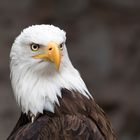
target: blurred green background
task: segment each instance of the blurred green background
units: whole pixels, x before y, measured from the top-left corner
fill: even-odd
[[[23,28],[33,24],[53,24],[63,29],[67,32],[67,47],[72,61],[74,65],[80,72],[90,91],[98,103],[107,113],[110,118],[119,140],[140,140],[140,65],[140,1],[136,0],[0,0],[0,140],[5,140],[14,126],[19,116],[20,112],[13,95],[10,83],[9,74],[9,55],[11,46],[15,38]]]

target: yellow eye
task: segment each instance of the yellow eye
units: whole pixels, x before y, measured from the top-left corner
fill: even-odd
[[[59,47],[60,47],[61,50],[63,50],[63,47],[64,43],[61,43]]]
[[[40,45],[38,44],[31,44],[31,46],[30,46],[32,51],[38,51],[40,47]]]

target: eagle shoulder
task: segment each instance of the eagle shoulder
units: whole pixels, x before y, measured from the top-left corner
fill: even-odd
[[[90,97],[88,98],[83,95],[79,93],[74,91],[70,91],[66,89],[61,90],[62,94],[62,98],[59,97],[59,106],[57,103],[55,106],[55,113],[53,113],[46,111],[36,119],[33,123],[27,121],[26,120],[24,125],[22,121],[22,123],[18,123],[21,125],[17,125],[16,129],[14,129],[15,131],[8,140],[47,140],[80,140],[116,140],[115,136],[107,117],[104,112],[96,103],[93,98]],[[20,120],[24,120],[28,119],[28,116],[26,119],[26,117],[22,115],[20,119]]]
[[[84,115],[80,115],[80,114],[78,115],[67,115],[59,117],[52,117],[54,118],[45,115],[37,119],[34,123],[30,123],[26,124],[18,129],[16,133],[13,133],[13,137],[12,135],[8,140],[50,140],[92,140],[105,140],[104,138],[95,124],[92,120],[88,118]]]

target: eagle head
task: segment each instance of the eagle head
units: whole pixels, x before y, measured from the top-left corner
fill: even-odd
[[[89,93],[83,81],[80,76],[79,72],[74,68],[70,60],[67,51],[66,44],[66,33],[62,30],[52,25],[33,25],[23,30],[19,36],[15,40],[12,46],[10,56],[11,61],[10,62],[11,77],[12,85],[15,97],[18,103],[21,107],[24,113],[28,113],[29,111],[35,115],[38,113],[42,113],[44,109],[49,111],[54,112],[54,105],[57,104],[59,105],[58,97],[62,98],[61,97],[61,88],[65,88],[69,90],[75,90],[88,97]]]

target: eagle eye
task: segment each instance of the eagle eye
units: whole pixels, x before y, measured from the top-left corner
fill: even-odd
[[[40,47],[40,45],[38,44],[32,43],[30,46],[31,50],[34,51],[38,51]]]
[[[63,50],[64,43],[61,43],[59,47],[60,47],[61,50]]]

